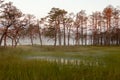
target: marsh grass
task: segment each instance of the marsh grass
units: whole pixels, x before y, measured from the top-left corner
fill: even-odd
[[[93,47],[89,46],[85,47],[81,47],[77,46],[78,47],[73,46],[67,47],[61,47],[43,46],[44,47],[36,46],[33,47],[29,46],[20,46],[16,48],[0,48],[0,80],[120,80],[120,48],[118,47]],[[30,59],[30,60],[22,58],[29,56],[52,56],[58,58],[73,58],[82,60],[84,60],[80,62],[80,65],[74,65],[70,63],[66,64],[61,64],[60,62],[58,63],[54,61],[50,62],[50,61],[35,59]],[[97,64],[96,66],[96,62],[98,62]]]

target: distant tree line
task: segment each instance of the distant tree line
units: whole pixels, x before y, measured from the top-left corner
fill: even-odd
[[[120,45],[120,6],[114,7],[111,5],[109,5],[102,10],[104,11],[96,11],[89,15],[86,14],[85,10],[81,10],[76,14],[72,13],[68,13],[66,10],[58,8],[52,8],[46,17],[40,18],[42,19],[38,19],[33,15],[29,14],[25,14],[21,12],[18,8],[11,3],[13,2],[5,2],[4,0],[0,0],[0,46],[2,46],[2,42],[4,47],[7,47],[7,42],[8,38],[10,40],[13,47],[16,47],[18,44],[20,39],[30,39],[32,47],[34,44],[34,40],[35,38],[39,38],[39,43],[42,47],[43,43],[43,37],[46,37],[54,41],[54,46],[58,45],[61,46],[70,46],[71,44],[70,40],[71,41],[72,39],[74,43],[71,45],[95,45],[93,46],[99,45],[101,46]]]

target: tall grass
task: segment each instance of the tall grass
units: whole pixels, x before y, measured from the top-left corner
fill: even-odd
[[[32,47],[26,46],[21,46],[23,47],[13,48],[0,48],[0,80],[120,80],[120,51],[119,47],[96,47],[76,47],[76,48],[72,46],[70,47],[56,47],[56,48],[48,46],[42,47],[36,46]],[[58,56],[75,57],[79,56],[79,58],[91,62],[91,64],[89,63],[85,64],[81,62],[80,65],[75,65],[68,63],[69,64],[64,64],[53,62],[42,60],[33,59],[35,60],[28,60],[21,57],[23,56],[34,55],[39,56],[44,55],[45,52],[45,55]],[[73,52],[73,54],[64,54],[67,52]],[[98,61],[98,65],[95,64],[96,60]],[[98,52],[102,52],[102,56],[97,54],[101,54]],[[78,53],[77,55],[76,53],[77,51]],[[76,55],[72,55],[75,53]],[[52,53],[49,53],[50,52]]]

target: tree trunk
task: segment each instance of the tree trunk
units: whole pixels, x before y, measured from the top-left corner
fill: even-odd
[[[76,42],[76,45],[79,45],[79,37],[80,33],[79,35],[78,26],[76,29],[76,34],[75,38]]]
[[[40,41],[41,47],[42,45],[42,37],[41,32],[39,26],[38,27],[38,33]]]
[[[70,27],[68,30],[68,47],[70,44],[69,45],[70,40]]]
[[[55,34],[54,46],[56,46],[57,40],[57,36],[56,35],[58,34]]]
[[[31,44],[33,47],[33,37],[34,36],[30,35]]]
[[[8,28],[14,23],[14,21],[12,22],[8,25],[6,26],[5,30],[2,35],[0,39],[0,47],[2,45],[2,41],[5,35],[7,35]]]
[[[66,32],[65,27],[65,23],[63,21],[64,33],[64,46],[66,46]]]
[[[61,35],[60,24],[58,22],[58,36],[59,46],[61,46]]]
[[[4,39],[4,47],[7,47],[6,38],[7,38],[7,34],[5,34]]]
[[[81,24],[81,44],[83,47],[83,19],[82,17]]]
[[[0,47],[2,45],[2,41],[4,37],[5,33],[3,33],[0,39]]]
[[[7,35],[7,33],[8,27],[7,27],[2,35],[0,39],[0,47],[2,44],[3,38],[4,40],[5,39]],[[5,44],[6,41],[4,41],[4,45],[6,45],[6,42]],[[4,38],[4,37],[5,37],[5,38]]]
[[[41,46],[42,46],[42,37],[40,31],[39,33],[39,37]]]
[[[57,28],[55,26],[55,30],[54,39],[55,37],[54,42],[54,46],[56,46],[57,40]]]

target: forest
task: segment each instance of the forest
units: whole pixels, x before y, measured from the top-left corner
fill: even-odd
[[[39,39],[39,43],[37,44],[43,45],[44,38],[47,38],[49,42],[50,39],[51,41],[52,39],[53,43],[52,45],[57,46],[57,45],[61,46],[80,45],[91,45],[98,46],[96,45],[103,46],[108,46],[115,45],[119,46],[120,44],[120,8],[119,6],[115,7],[111,5],[106,6],[102,11],[98,11],[92,12],[88,15],[85,10],[81,10],[77,13],[76,14],[72,12],[70,13],[63,9],[53,7],[49,12],[48,15],[42,18],[38,19],[33,15],[31,14],[25,14],[15,6],[14,6],[12,2],[4,2],[4,0],[0,0],[0,46],[4,46],[5,47],[9,46],[16,47],[22,39],[29,39],[30,41],[30,45],[34,46],[34,41],[36,38]],[[11,45],[8,45],[7,42],[11,43]],[[71,41],[75,42],[71,44]]]

